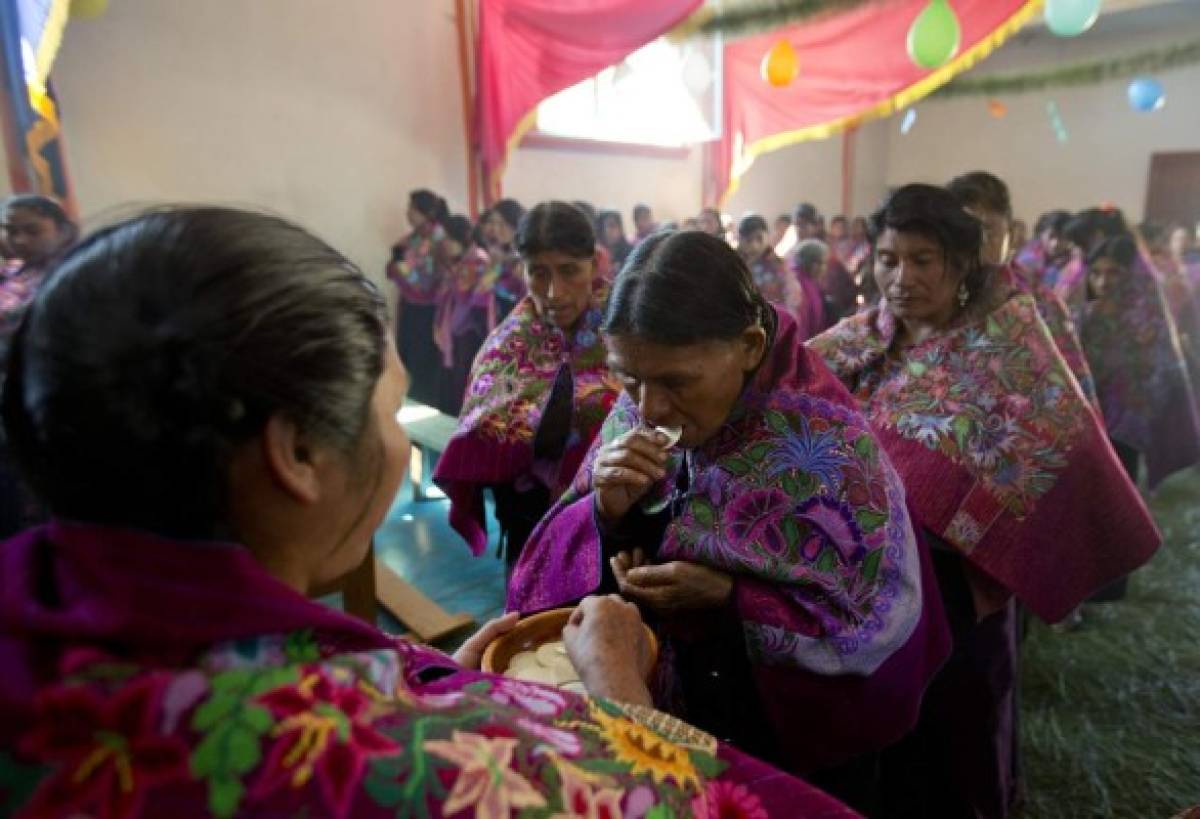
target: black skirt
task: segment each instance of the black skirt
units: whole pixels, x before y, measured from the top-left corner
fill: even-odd
[[[408,372],[410,380],[409,395],[416,401],[433,406],[438,402],[440,377],[442,369],[440,352],[434,341],[433,331],[437,306],[403,302],[400,308],[398,343],[398,352]]]

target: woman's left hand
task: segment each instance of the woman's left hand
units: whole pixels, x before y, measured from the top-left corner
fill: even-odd
[[[479,670],[483,653],[487,646],[496,638],[514,628],[519,619],[519,612],[509,612],[485,623],[476,633],[466,640],[458,650],[454,653],[453,658],[460,666],[472,670]]]
[[[657,565],[640,565],[641,561],[623,552],[610,561],[621,595],[661,613],[717,608],[725,604],[732,593],[733,579],[731,575],[709,567],[687,561],[674,561]]]

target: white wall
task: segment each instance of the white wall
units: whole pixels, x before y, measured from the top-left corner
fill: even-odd
[[[207,0],[196,2],[119,0],[100,19],[71,22],[53,75],[62,104],[71,167],[82,212],[93,217],[123,203],[196,200],[247,204],[276,210],[312,228],[378,276],[390,245],[403,229],[407,190],[426,186],[445,193],[454,207],[465,205],[466,168],[451,0],[329,2],[325,0]]]

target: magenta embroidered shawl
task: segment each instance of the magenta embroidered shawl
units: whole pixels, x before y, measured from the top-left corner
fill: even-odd
[[[1014,291],[992,312],[903,350],[894,346],[898,323],[885,304],[845,320],[810,343],[855,395],[903,478],[915,520],[961,550],[970,563],[1005,592],[1015,594],[1038,616],[1052,623],[1063,618],[1091,593],[1146,562],[1162,541],[1150,515],[1116,458],[1101,423],[1077,385],[1030,296]]]
[[[458,429],[440,458],[433,478],[451,500],[450,522],[477,555],[483,552],[487,542],[482,495],[483,486],[514,483],[519,480],[538,480],[551,490],[554,499],[565,490],[591,444],[619,389],[618,381],[608,373],[605,348],[599,334],[600,312],[596,305],[585,314],[573,339],[539,316],[531,298],[525,298],[491,334],[475,359]],[[555,464],[534,464],[534,439],[552,389],[564,367],[571,375],[574,395],[570,436],[565,454]]]
[[[432,305],[437,303],[442,287],[442,281],[435,257],[438,246],[444,235],[440,225],[426,223],[406,236],[397,246],[401,256],[387,266],[387,275],[398,286],[402,302],[425,305]]]
[[[728,816],[833,818],[857,815],[814,789],[663,714],[460,668],[439,652],[400,640],[298,595],[266,574],[245,549],[232,544],[167,541],[137,532],[55,523],[0,545],[0,812],[23,817],[88,816],[127,819],[164,817],[301,816],[378,819],[397,816]]]
[[[762,698],[788,756],[801,771],[863,752],[898,739],[914,723],[923,687],[949,650],[941,610],[925,553],[915,540],[899,479],[849,395],[800,340],[795,320],[780,312],[780,328],[774,347],[723,429],[703,446],[685,454],[690,486],[657,551],[657,561],[686,560],[718,568],[735,576],[733,607],[739,619]],[[527,543],[509,584],[508,607],[529,612],[570,602],[592,592],[601,581],[602,544],[592,516],[591,465],[600,445],[640,423],[635,405],[624,395],[615,407],[572,489],[549,513]],[[653,495],[667,494],[684,462],[679,459]]]

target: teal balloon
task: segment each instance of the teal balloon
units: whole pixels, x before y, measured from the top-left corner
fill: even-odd
[[[945,64],[955,56],[959,49],[961,37],[961,28],[957,17],[947,0],[930,0],[929,4],[917,17],[908,31],[907,48],[910,59],[918,66],[928,69],[935,69]]]
[[[1044,12],[1046,25],[1056,35],[1062,37],[1071,37],[1080,35],[1090,29],[1099,16],[1101,0],[1047,0]]]
[[[1165,92],[1161,83],[1153,77],[1143,76],[1134,79],[1130,84],[1127,91],[1130,105],[1136,112],[1151,112],[1162,108],[1165,104]]]
[[[900,125],[900,131],[902,135],[906,135],[912,128],[915,124],[917,119],[917,110],[909,108],[905,113]]]

